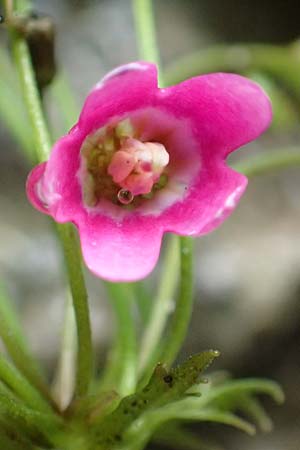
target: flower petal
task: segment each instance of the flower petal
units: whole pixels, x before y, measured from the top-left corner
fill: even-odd
[[[127,281],[135,281],[145,277],[152,271],[158,259],[161,244],[162,234],[162,230],[158,228],[158,224],[144,217],[135,215],[131,216],[123,221],[118,223],[107,217],[98,215],[86,215],[85,218],[80,218],[79,229],[84,260],[89,269],[96,275],[110,281],[118,282]]]
[[[29,201],[33,204],[36,209],[43,213],[50,214],[50,212],[45,199],[43,198],[43,194],[41,190],[40,182],[44,174],[46,167],[47,163],[43,162],[32,169],[27,179],[26,186],[26,190]]]
[[[247,185],[247,178],[243,175],[234,171],[228,167],[221,164],[210,170],[202,171],[196,182],[190,189],[186,197],[182,202],[178,202],[169,208],[161,215],[160,220],[163,225],[165,231],[170,231],[182,235],[199,236],[211,232],[221,224],[232,212],[235,208]]]
[[[108,120],[114,116],[119,116],[127,112],[142,108],[149,105],[154,97],[157,90],[157,69],[154,64],[143,62],[135,62],[119,67],[109,73],[95,86],[86,99],[79,121],[79,126],[88,134],[92,130],[105,124]]]
[[[269,98],[259,85],[254,82],[239,75],[223,73],[216,73],[192,78],[172,87],[160,90],[159,99],[160,105],[177,117],[182,117],[190,118],[194,134],[199,143],[203,154],[210,158],[215,155],[224,156],[239,147],[257,138],[269,125],[272,117],[272,112]]]
[[[70,221],[78,209],[82,208],[82,196],[81,189],[77,174],[79,169],[80,161],[80,157],[79,153],[82,141],[84,137],[80,132],[78,128],[73,128],[69,134],[59,139],[54,146],[48,161],[39,165],[30,172],[27,183],[27,193],[30,200],[40,211],[45,212],[52,215],[54,219],[60,222]]]

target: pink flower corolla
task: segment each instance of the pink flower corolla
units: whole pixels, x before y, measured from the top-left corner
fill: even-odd
[[[68,134],[57,141],[48,160],[34,168],[28,178],[27,190],[30,201],[39,210],[50,215],[58,222],[73,222],[79,230],[84,261],[93,273],[111,281],[131,281],[144,277],[153,269],[158,258],[163,232],[173,232],[180,235],[199,236],[212,231],[233,211],[248,182],[245,176],[233,170],[225,164],[225,159],[230,152],[258,137],[267,127],[271,120],[271,107],[268,97],[256,83],[238,75],[223,73],[204,75],[187,80],[175,86],[159,89],[157,85],[157,73],[155,65],[144,62],[135,62],[115,69],[103,78],[88,95],[77,123]]]

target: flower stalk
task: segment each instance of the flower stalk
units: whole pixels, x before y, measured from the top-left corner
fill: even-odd
[[[155,25],[155,21],[152,0],[132,0],[132,4],[134,16],[134,20],[136,32],[136,40],[138,47],[138,52],[141,58],[146,60],[152,62],[156,63],[159,68],[160,64],[160,58],[156,35]],[[161,74],[159,74],[159,85],[162,84]]]
[[[135,391],[137,379],[137,349],[135,323],[133,312],[134,295],[130,284],[106,283],[105,284],[114,312],[116,321],[116,337],[114,346],[111,352],[109,360],[100,384],[101,391],[108,389],[114,389],[121,397],[132,394]]]
[[[177,241],[177,236],[171,236],[167,253],[173,255],[173,251],[177,246],[180,256],[180,272],[179,293],[170,325],[167,340],[160,359],[168,366],[172,365],[185,338],[192,312],[193,296],[193,241],[189,238],[183,237],[179,237],[180,245],[180,250]],[[142,59],[153,61],[157,64],[159,76],[160,86],[164,85],[164,77],[160,69],[160,59],[156,36],[155,24],[153,6],[152,0],[133,0],[133,6],[135,25],[137,32],[137,42],[139,42],[139,54]],[[144,339],[144,345],[146,349],[146,353],[141,360],[141,370],[146,369],[144,377],[145,381],[151,373],[151,364],[153,369],[156,355],[155,347],[163,335],[164,329],[164,324],[167,320],[169,315],[169,309],[161,307],[166,302],[161,302],[160,307],[154,307],[159,304],[156,301],[151,313],[150,323],[145,332]],[[158,298],[161,301],[160,295],[165,295],[165,301],[170,300],[166,297],[171,293],[173,286],[168,290],[169,284],[168,282],[165,290],[165,281],[172,279],[174,280],[176,275],[176,257],[167,259],[159,291]],[[157,323],[157,317],[156,316],[158,309],[160,314],[159,326],[156,335],[152,331],[152,324]]]
[[[166,342],[160,359],[167,367],[171,367],[179,352],[185,339],[190,321],[192,312],[193,304],[193,242],[192,238],[186,237],[180,237],[180,275],[179,292],[174,313],[173,314],[170,324]]]
[[[88,391],[92,374],[92,352],[91,331],[88,306],[87,295],[81,264],[81,257],[75,233],[71,225],[63,225],[57,224],[58,233],[62,242],[65,257],[65,261],[72,294],[77,327],[78,345],[77,370],[76,383],[76,395],[79,396],[85,395]],[[12,50],[21,85],[21,89],[28,112],[34,140],[36,156],[39,162],[46,160],[50,154],[51,146],[51,140],[47,125],[44,116],[28,48],[25,39],[12,28],[10,29]],[[11,3],[6,2],[7,13],[10,14]]]

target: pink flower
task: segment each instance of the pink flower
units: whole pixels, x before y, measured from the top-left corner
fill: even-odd
[[[73,222],[79,230],[83,255],[87,265],[96,275],[112,281],[132,281],[146,276],[154,267],[157,261],[164,232],[173,232],[180,235],[199,236],[211,231],[221,224],[236,206],[246,187],[247,179],[227,166],[224,160],[230,152],[258,137],[269,125],[272,113],[269,99],[259,86],[246,78],[233,74],[217,73],[192,78],[175,86],[159,89],[157,85],[157,74],[155,65],[143,62],[135,62],[118,68],[109,73],[95,86],[87,98],[77,124],[55,144],[48,161],[34,168],[28,178],[27,191],[30,201],[38,210],[50,215],[58,222]]]

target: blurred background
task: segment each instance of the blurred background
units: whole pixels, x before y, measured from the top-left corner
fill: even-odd
[[[191,426],[200,435],[218,443],[220,449],[241,450],[300,450],[300,226],[299,168],[292,168],[268,175],[252,177],[248,189],[237,210],[221,228],[210,235],[197,240],[195,308],[189,333],[180,358],[207,348],[218,348],[223,355],[213,368],[225,368],[235,377],[255,376],[275,378],[283,387],[287,398],[283,407],[276,407],[269,401],[267,407],[273,417],[275,428],[271,434],[259,434],[253,438],[225,427],[205,424]],[[21,313],[22,321],[33,349],[49,372],[53,374],[57,358],[64,305],[64,282],[60,251],[48,220],[29,205],[25,195],[25,180],[31,165],[23,157],[16,141],[7,130],[4,121],[0,121],[0,199],[1,221],[0,272]],[[223,0],[163,0],[155,2],[158,34],[163,66],[167,72],[176,60],[216,44],[253,43],[288,44],[300,38],[300,4],[298,0],[255,0],[249,1]],[[35,10],[53,17],[56,29],[56,59],[58,67],[70,82],[80,107],[89,88],[106,72],[118,64],[138,59],[130,0],[41,0],[33,2]],[[259,141],[238,152],[231,161],[242,160],[253,155],[299,145],[299,108],[261,74],[254,72],[248,74],[261,81],[274,100],[276,107],[274,125]],[[87,274],[91,295],[93,334],[100,366],[114,331],[112,314],[100,281]],[[55,100],[45,91],[45,103],[56,127],[56,133],[65,132],[55,108]],[[153,286],[159,271],[159,266],[148,282]],[[5,32],[0,33],[1,47],[6,47]],[[242,52],[235,57],[245,57],[248,53]],[[161,448],[152,444],[151,449]]]

